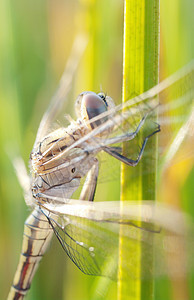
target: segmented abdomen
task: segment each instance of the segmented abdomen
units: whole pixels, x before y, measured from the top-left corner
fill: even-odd
[[[27,219],[24,225],[24,229],[22,249],[19,262],[12,286],[10,292],[8,296],[8,300],[22,300],[30,288],[31,283],[40,261],[45,252],[49,245],[53,234],[53,230],[49,224],[47,219],[38,207],[33,210],[29,217]]]

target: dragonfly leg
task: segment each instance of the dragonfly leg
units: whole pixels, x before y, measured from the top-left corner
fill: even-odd
[[[149,135],[144,139],[143,143],[138,156],[136,160],[130,159],[117,152],[115,149],[115,147],[103,147],[103,150],[107,153],[124,163],[130,166],[132,166],[134,167],[138,164],[141,159],[147,142],[149,138],[153,136],[155,134],[159,132],[160,132],[160,125],[158,125],[156,130]]]
[[[79,200],[84,200],[93,201],[96,189],[97,182],[99,169],[99,164],[97,159],[95,157],[94,159],[94,163],[92,167],[89,171],[88,173],[82,189]]]
[[[140,122],[135,131],[133,132],[123,134],[116,137],[106,139],[102,139],[101,138],[100,143],[104,146],[108,145],[122,142],[127,141],[134,139],[144,124],[147,117],[149,113],[148,111],[143,117]]]

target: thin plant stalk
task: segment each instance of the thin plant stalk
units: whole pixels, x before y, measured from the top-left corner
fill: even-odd
[[[153,86],[158,82],[159,22],[159,0],[153,0],[147,1],[141,0],[126,0],[124,8],[125,9],[124,20],[124,41],[123,64],[123,102],[147,90]],[[144,299],[149,300],[153,299],[154,288],[152,279],[141,280],[141,275],[145,259],[143,246],[138,242],[129,241],[130,244],[126,246],[127,241],[122,236],[122,225],[120,229],[121,234],[119,246],[118,300],[128,299],[135,300]],[[143,160],[133,169],[123,164],[121,172],[121,201],[130,200],[155,200],[156,194],[155,183],[156,185],[156,158],[150,166],[150,160]],[[157,155],[157,138],[155,135],[149,142],[147,146],[152,157]],[[128,152],[129,146],[132,152],[139,147],[140,139],[123,145],[123,153]],[[128,258],[133,256],[133,266],[127,266]],[[150,174],[142,175],[145,169],[151,170]],[[130,270],[132,276],[129,277],[129,273],[125,270]],[[152,254],[152,249],[149,249],[151,256]],[[131,249],[127,253],[125,249]]]

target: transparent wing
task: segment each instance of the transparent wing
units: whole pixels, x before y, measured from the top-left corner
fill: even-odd
[[[146,137],[156,129],[158,125],[153,122],[153,114],[157,112],[158,118],[158,122],[161,127],[161,132],[158,134],[159,138],[159,154],[163,156],[167,157],[168,164],[175,163],[171,161],[175,156],[183,142],[188,137],[193,138],[193,117],[194,81],[194,61],[154,87],[141,95],[134,98],[121,105],[115,107],[109,111],[101,114],[87,122],[89,124],[101,119],[107,119],[107,121],[67,147],[59,154],[61,156],[70,154],[72,150],[82,145],[87,141],[93,141],[93,145],[86,149],[91,154],[98,149],[103,149],[103,147],[114,147],[114,150],[121,154],[122,144],[117,137],[123,136],[123,141],[125,136],[132,134],[137,128],[143,118],[145,118],[144,124],[136,137],[139,140],[135,147],[129,147],[126,156],[133,159],[137,158],[141,147]],[[153,160],[155,157],[150,155],[149,146],[146,146],[143,157]],[[193,156],[194,150],[191,146],[188,152],[184,156]],[[52,151],[54,143],[48,150]],[[53,162],[58,158],[55,155]],[[148,173],[151,170],[143,170]],[[101,158],[103,162],[107,159]],[[172,143],[176,138],[176,143]],[[110,169],[106,167],[105,170]],[[104,174],[107,176],[106,171]],[[171,154],[169,156],[169,150]]]
[[[73,200],[64,205],[49,204],[45,204],[43,211],[48,218],[51,225],[64,250],[75,264],[83,273],[91,275],[104,276],[116,280],[117,278],[119,259],[119,242],[124,238],[126,250],[129,251],[128,259],[125,263],[127,273],[129,277],[138,276],[132,273],[134,261],[136,261],[138,254],[133,251],[133,247],[138,244],[142,249],[143,260],[144,264],[141,271],[140,278],[148,278],[151,276],[158,276],[166,274],[176,278],[182,276],[187,272],[191,270],[193,266],[192,251],[194,245],[193,232],[193,224],[188,216],[169,208],[146,201],[141,204],[130,202],[123,203],[121,208],[119,202],[109,202],[87,203]],[[154,270],[150,268],[153,257],[154,250]],[[54,221],[58,215],[58,221]]]
[[[66,99],[66,97],[70,90],[74,74],[75,74],[78,65],[85,49],[88,41],[88,37],[85,35],[81,34],[76,36],[72,49],[70,56],[68,60],[64,71],[61,78],[59,86],[55,94],[52,98],[49,106],[43,116],[39,126],[36,138],[34,145],[41,141],[42,138],[47,134],[50,127],[56,116],[61,109]]]
[[[186,225],[186,220],[183,215],[162,207],[151,204],[147,206],[132,205],[126,202],[121,210],[118,202],[109,203],[81,204],[77,201],[42,194],[39,196],[45,198],[43,209],[51,224],[55,233],[63,247],[74,263],[86,274],[101,275],[116,279],[119,256],[119,243],[121,239],[126,239],[126,249],[130,252],[129,261],[125,262],[129,276],[137,276],[132,273],[132,265],[136,258],[137,253],[133,253],[133,243],[139,243],[143,249],[142,253],[146,258],[139,277],[145,278],[152,273],[150,269],[153,247],[155,255],[155,264],[154,275],[167,274],[177,277],[182,275],[193,262],[190,253],[193,246],[193,225]],[[169,164],[187,135],[193,137],[193,108],[194,88],[193,84],[194,74],[194,66],[192,62],[182,70],[170,77],[142,95],[130,100],[125,104],[116,107],[110,111],[93,118],[90,122],[106,117],[107,121],[64,149],[56,156],[50,157],[54,165],[58,155],[68,157],[77,147],[87,146],[87,141],[93,141],[85,151],[92,155],[98,149],[102,150],[106,147],[114,147],[114,151],[121,152],[121,140],[117,137],[124,137],[134,131],[142,119],[146,116],[143,133],[139,135],[139,145],[146,136],[155,129],[156,125],[152,120],[152,114],[158,110],[158,121],[161,125],[159,147],[160,153],[167,153],[175,140],[175,146],[168,161]],[[107,171],[113,174],[112,169],[107,167],[103,175],[107,181]],[[136,150],[132,147],[126,155],[137,154]],[[146,151],[150,154],[148,145],[142,159],[146,158]],[[106,164],[107,158],[102,158],[101,163]],[[158,96],[161,103],[158,107]],[[149,155],[150,160],[156,158]],[[59,216],[57,222],[55,216]],[[192,146],[191,155],[194,151]],[[180,266],[176,264],[180,261]],[[49,150],[53,151],[51,146]],[[76,159],[80,160],[78,155]]]
[[[87,122],[88,124],[107,117],[108,121],[99,126],[91,132],[68,147],[64,152],[68,152],[73,148],[79,145],[85,141],[92,138],[96,138],[99,134],[106,133],[106,138],[111,137],[118,136],[120,132],[122,134],[125,127],[126,132],[132,131],[135,129],[141,119],[146,113],[150,115],[157,107],[158,120],[165,132],[166,126],[170,125],[171,129],[171,135],[179,130],[188,118],[191,113],[194,99],[194,62],[192,62],[148,91],[128,101],[124,104],[119,105],[109,111],[101,114]],[[125,124],[124,129],[122,126],[124,121]],[[113,128],[115,130],[109,130]]]
[[[49,163],[53,160],[53,165],[59,156],[63,156],[69,157],[76,147],[80,147],[89,140],[92,141],[93,145],[85,149],[90,155],[99,149],[105,149],[107,146],[117,154],[117,159],[122,152],[122,142],[119,141],[118,137],[124,137],[131,134],[136,130],[142,119],[146,116],[145,121],[135,138],[138,142],[133,144],[131,140],[125,154],[128,159],[137,159],[139,153],[145,139],[148,135],[155,131],[158,125],[153,122],[153,114],[157,113],[158,117],[157,123],[161,125],[161,130],[158,134],[159,141],[158,146],[159,158],[158,169],[159,171],[168,166],[188,157],[194,157],[194,148],[192,147],[194,131],[194,114],[193,110],[194,88],[194,62],[192,62],[159,84],[143,94],[128,101],[124,105],[119,105],[109,111],[99,115],[87,122],[90,123],[102,118],[107,118],[107,121],[67,147],[57,156],[50,160]],[[101,173],[98,180],[98,183],[110,181],[118,179],[120,174],[120,162],[109,154],[101,152],[99,157]],[[151,161],[156,159],[155,153],[151,153],[148,140],[143,155],[142,160],[146,159]],[[144,169],[143,174],[150,173],[151,169]],[[52,145],[48,150],[52,152]],[[180,151],[183,146],[185,151]],[[136,176],[135,172],[131,176]]]

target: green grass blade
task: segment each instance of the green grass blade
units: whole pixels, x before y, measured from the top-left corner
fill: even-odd
[[[157,84],[158,80],[158,55],[159,25],[159,4],[158,0],[145,1],[141,0],[139,1],[125,0],[125,7],[124,34],[124,50],[123,73],[123,102],[139,94]],[[122,226],[121,228],[120,249],[119,257],[120,261],[119,266],[118,300],[129,299],[153,299],[153,280],[148,280],[143,283],[140,279],[145,257],[143,257],[144,250],[140,244],[131,242],[126,248],[126,240],[122,236]],[[149,165],[144,160],[135,168],[130,168],[122,164],[121,183],[121,200],[138,200],[155,199],[155,165]],[[133,279],[129,277],[125,272],[129,254],[134,256],[134,264],[131,268],[133,273]],[[155,136],[149,142],[150,154],[155,156],[157,152],[157,141]],[[133,153],[134,147],[138,146],[139,141],[133,141],[130,145],[125,142],[123,151],[125,155],[126,149],[130,147]],[[153,170],[149,175],[143,176],[142,172],[145,168]],[[135,176],[131,177],[131,172],[136,173]],[[131,249],[126,253],[125,248]]]

